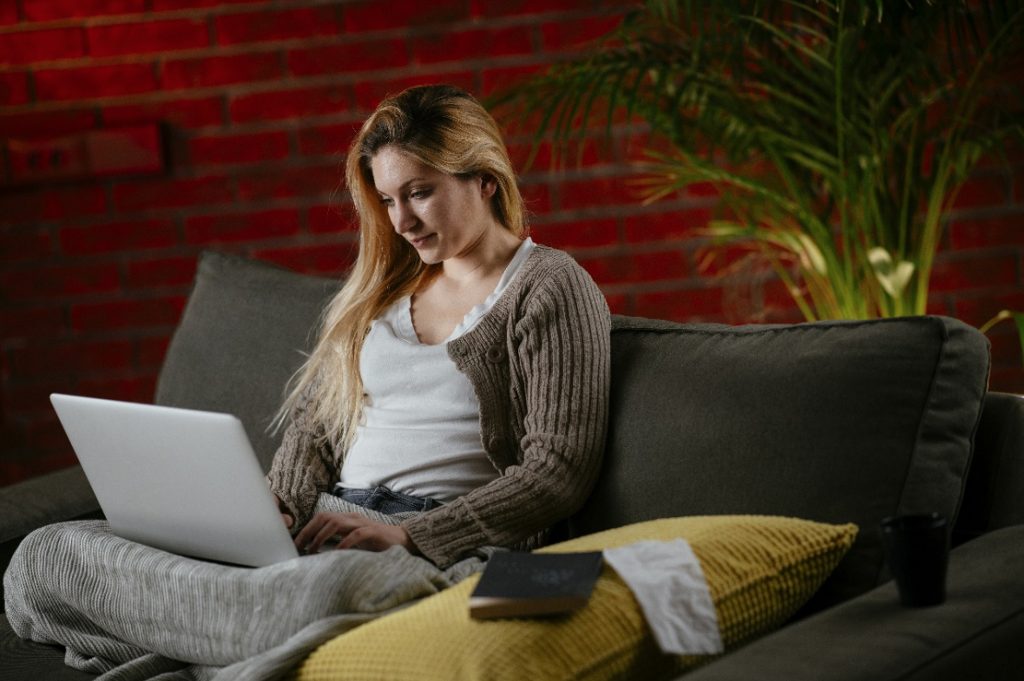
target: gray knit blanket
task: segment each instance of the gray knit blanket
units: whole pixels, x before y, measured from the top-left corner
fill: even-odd
[[[239,568],[182,557],[114,536],[106,521],[79,521],[49,525],[30,534],[20,545],[4,577],[6,615],[14,631],[22,638],[66,647],[65,663],[80,670],[100,674],[103,681],[268,681],[283,677],[320,644],[354,627],[437,592],[482,569],[489,550],[443,570],[397,546],[380,553],[352,550],[327,551],[261,568]],[[358,511],[382,521],[397,522],[402,516],[378,516],[325,494],[317,508]]]

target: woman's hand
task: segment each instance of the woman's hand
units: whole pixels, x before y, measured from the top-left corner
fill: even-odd
[[[373,521],[356,513],[322,512],[316,514],[296,536],[295,543],[300,552],[317,553],[324,544],[336,536],[341,539],[335,548],[353,548],[372,551],[383,551],[392,546],[401,545],[411,553],[418,552],[406,531],[402,527]]]
[[[281,514],[285,527],[291,529],[294,524],[294,517],[288,508],[276,494],[272,495]]]

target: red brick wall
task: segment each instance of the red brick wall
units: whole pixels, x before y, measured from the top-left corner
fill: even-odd
[[[0,177],[0,485],[74,461],[45,396],[55,390],[142,401],[151,399],[162,357],[189,290],[197,253],[206,247],[244,253],[308,272],[339,274],[352,255],[353,232],[337,202],[340,155],[357,124],[384,94],[414,83],[449,81],[483,95],[612,26],[625,3],[584,0],[450,0],[445,3],[300,0],[0,0],[0,139],[63,135],[142,124],[160,124],[166,147],[165,173],[16,185]],[[582,167],[550,174],[543,164],[523,177],[537,240],[571,251],[601,284],[615,312],[689,320],[798,319],[780,286],[750,276],[732,284],[698,270],[699,241],[694,233],[709,217],[715,197],[699,189],[655,206],[641,207],[628,183],[630,131],[624,128],[614,149],[588,151]],[[989,164],[966,189],[950,224],[934,281],[933,309],[979,324],[1003,305],[1024,309],[1021,262],[1024,245],[1024,161],[1009,169]],[[1011,328],[995,333],[995,388],[1024,390]],[[525,156],[525,139],[509,140],[516,158]]]

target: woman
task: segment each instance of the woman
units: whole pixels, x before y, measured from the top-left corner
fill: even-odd
[[[480,569],[481,560],[466,555],[481,546],[530,547],[542,540],[546,529],[581,506],[598,473],[607,417],[609,366],[609,313],[603,297],[587,274],[566,255],[526,240],[523,206],[504,146],[493,120],[471,96],[452,87],[413,88],[383,102],[365,124],[348,156],[347,179],[361,225],[359,256],[343,289],[327,309],[320,340],[281,411],[289,423],[268,477],[287,523],[299,528],[296,544],[313,554],[337,534],[340,546],[388,552],[334,551],[253,570],[191,560],[119,538],[100,520],[54,525],[35,531],[21,543],[5,578],[6,616],[18,636],[66,646],[68,664],[95,672],[122,668],[139,677],[196,665],[225,666],[227,678],[270,669],[282,672],[316,645],[350,627],[439,590]],[[314,512],[321,493],[336,501],[357,513]]]
[[[319,339],[281,413],[291,420],[268,477],[287,525],[301,528],[295,539],[300,549],[315,553],[330,539],[339,537],[338,547],[379,551],[398,544],[444,567],[479,546],[530,547],[543,540],[544,531],[582,505],[598,473],[606,426],[609,372],[609,314],[605,300],[593,281],[569,256],[526,239],[524,205],[496,122],[472,96],[451,86],[414,87],[384,101],[363,125],[348,154],[346,178],[360,223],[360,254],[344,287],[328,307]],[[326,492],[371,510],[421,511],[397,525],[377,522],[359,513],[313,512],[319,495]]]

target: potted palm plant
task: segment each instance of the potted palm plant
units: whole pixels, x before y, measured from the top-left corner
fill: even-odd
[[[560,146],[577,142],[595,120],[641,119],[653,139],[644,187],[651,202],[698,182],[716,187],[725,211],[706,228],[714,246],[742,246],[777,273],[806,319],[875,317],[925,313],[932,264],[940,241],[943,216],[979,159],[1000,151],[1011,138],[1023,139],[1024,90],[1003,75],[1024,52],[1024,3],[953,0],[704,0],[649,0],[628,13],[618,27],[581,54],[496,95],[492,103],[514,120],[530,120],[537,141],[553,138]]]

